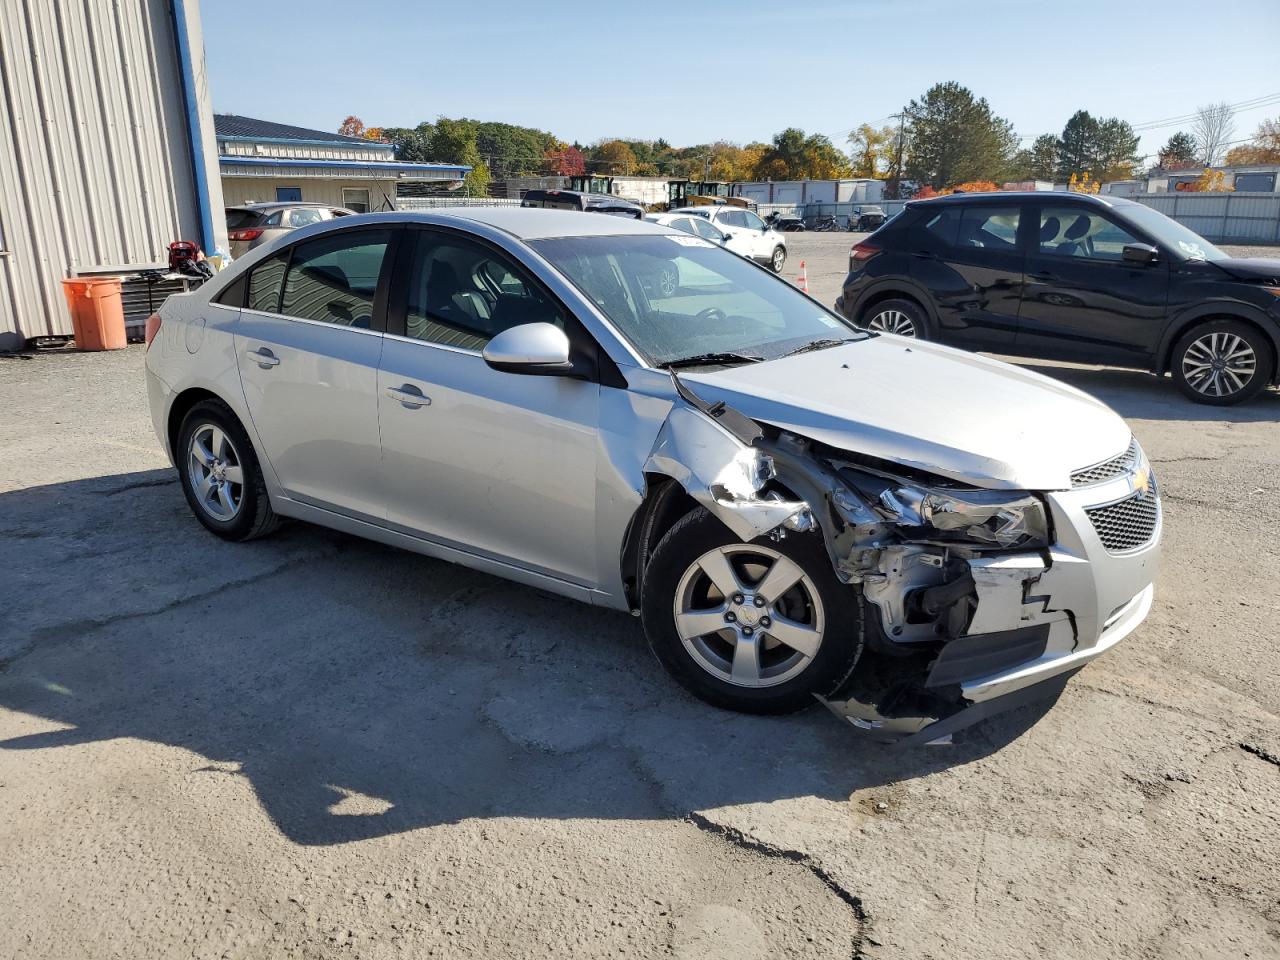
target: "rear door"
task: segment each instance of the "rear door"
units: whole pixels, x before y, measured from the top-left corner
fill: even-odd
[[[938,334],[943,341],[971,348],[996,351],[1012,349],[1016,336],[1024,259],[1019,240],[1023,219],[1020,204],[1013,202],[986,204],[950,203],[925,206],[907,239],[912,258],[911,276],[932,294],[938,318]]]
[[[1098,208],[1077,203],[1038,203],[1035,218],[1038,234],[1028,257],[1016,349],[1025,355],[1146,366],[1164,331],[1169,288],[1169,257],[1152,264],[1136,264],[1122,259],[1124,245],[1151,241]]]
[[[289,498],[363,518],[382,518],[385,500],[381,491],[377,396],[377,369],[382,350],[389,251],[397,231],[386,229],[337,230],[293,245],[255,267],[249,277],[247,298],[235,335],[237,361],[249,411],[267,457]]]

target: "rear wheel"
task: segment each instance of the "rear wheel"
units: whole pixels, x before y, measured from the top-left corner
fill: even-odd
[[[773,251],[770,260],[770,265],[774,273],[780,273],[783,271],[787,254],[784,246],[778,245]]]
[[[1173,378],[1179,389],[1192,400],[1211,405],[1228,405],[1244,401],[1258,394],[1271,378],[1275,358],[1270,344],[1265,336],[1249,325],[1233,320],[1217,320],[1198,326],[1181,337],[1174,348],[1171,360]]]
[[[881,301],[874,304],[864,312],[861,323],[864,328],[874,332],[887,333],[910,338],[927,339],[924,314],[920,307],[912,301],[897,298]]]
[[[174,452],[184,493],[191,509],[203,526],[221,538],[236,541],[249,540],[269,533],[279,525],[271,506],[256,454],[242,425],[229,408],[219,400],[207,400],[194,405],[183,420]]]
[[[693,694],[713,705],[749,713],[772,714],[791,712],[813,704],[813,694],[831,695],[847,680],[861,653],[860,609],[854,590],[837,580],[819,535],[795,533],[777,541],[765,537],[745,544],[703,508],[698,508],[681,519],[663,538],[646,565],[641,602],[645,632],[656,655],[673,677]]]

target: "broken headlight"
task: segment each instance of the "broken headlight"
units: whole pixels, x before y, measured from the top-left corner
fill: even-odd
[[[1043,501],[1032,494],[970,489],[964,490],[889,485],[880,491],[878,500],[881,510],[897,523],[922,528],[928,536],[931,531],[938,539],[963,541],[987,546],[1032,548],[1047,546],[1049,541],[1048,519]]]

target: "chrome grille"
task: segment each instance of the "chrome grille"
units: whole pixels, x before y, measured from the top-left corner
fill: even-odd
[[[1084,509],[1105,548],[1110,552],[1120,552],[1135,549],[1150,542],[1158,526],[1160,514],[1158,498],[1154,486],[1149,493],[1138,492],[1122,500],[1110,504]]]
[[[1135,439],[1125,452],[1109,460],[1076,471],[1071,474],[1071,482],[1073,487],[1089,486],[1125,475],[1133,470],[1139,458],[1139,448]]]

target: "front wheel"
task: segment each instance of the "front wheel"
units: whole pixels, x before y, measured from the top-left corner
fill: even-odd
[[[248,540],[270,533],[279,523],[271,506],[257,457],[245,430],[232,411],[219,400],[207,400],[194,405],[183,420],[174,452],[184,494],[192,511],[203,526],[217,536],[234,541]]]
[[[773,250],[770,260],[770,266],[774,273],[780,274],[784,268],[787,254],[785,248],[780,245]]]
[[[819,534],[791,534],[777,542],[766,537],[744,544],[702,507],[687,514],[663,537],[645,568],[641,602],[644,628],[653,652],[675,679],[695,696],[722,708],[757,714],[776,714],[796,711],[812,704],[814,694],[832,696],[851,674],[861,653],[860,607],[853,589],[837,580]]]
[[[1171,365],[1173,377],[1178,388],[1193,401],[1211,405],[1231,405],[1251,398],[1263,390],[1271,376],[1275,360],[1271,347],[1264,335],[1249,325],[1234,320],[1218,320],[1197,327],[1182,336],[1174,347]]]

